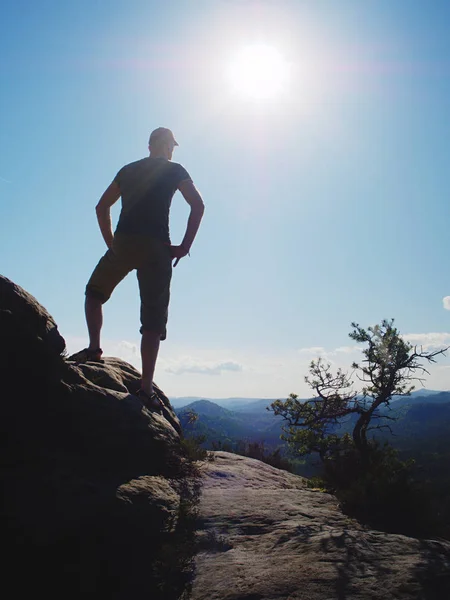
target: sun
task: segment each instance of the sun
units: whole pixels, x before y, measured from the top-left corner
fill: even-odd
[[[290,66],[281,53],[274,47],[262,44],[256,44],[242,48],[235,56],[233,61],[228,66],[227,75],[233,91],[246,98],[256,100],[272,99],[281,95],[287,88],[290,77]]]

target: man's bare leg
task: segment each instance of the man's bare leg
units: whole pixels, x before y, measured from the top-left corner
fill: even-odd
[[[153,392],[153,380],[157,357],[158,355],[160,343],[160,334],[152,331],[142,331],[141,347],[142,369],[141,389],[150,396]]]
[[[100,348],[100,335],[103,322],[102,302],[100,299],[87,295],[85,302],[85,313],[89,336],[89,350],[96,350]]]

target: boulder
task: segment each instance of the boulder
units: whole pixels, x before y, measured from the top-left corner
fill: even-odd
[[[30,294],[22,288],[4,276],[0,275],[0,310],[4,311],[8,311],[13,314],[16,320],[25,331],[29,332],[33,332],[33,336],[40,338],[48,351],[59,355],[63,353],[65,349],[65,341],[59,332],[56,323],[44,307]]]
[[[282,471],[256,460],[223,452],[213,452],[214,461],[202,464],[203,484],[199,512],[199,552],[196,559],[196,573],[191,600],[335,600],[445,600],[450,597],[450,542],[418,539],[366,529],[343,514],[335,497],[329,494],[309,489],[301,477]]]
[[[66,360],[64,340],[51,316],[30,294],[4,277],[0,277],[0,441],[0,475],[3,493],[0,515],[3,556],[4,590],[13,585],[16,597],[31,593],[53,598],[86,598],[102,596],[121,599],[148,593],[153,599],[177,597],[186,577],[184,561],[181,567],[169,558],[160,559],[172,543],[179,547],[183,538],[182,505],[188,499],[190,486],[186,484],[186,459],[180,441],[180,425],[167,397],[158,389],[165,406],[163,415],[147,410],[136,396],[140,375],[134,367],[117,358],[105,358],[103,362],[77,365]]]

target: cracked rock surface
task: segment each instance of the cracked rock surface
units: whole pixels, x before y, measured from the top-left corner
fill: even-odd
[[[275,468],[256,460],[224,452],[214,452],[214,461],[203,463],[203,488],[200,506],[198,537],[200,548],[196,558],[196,573],[191,600],[295,600],[353,600],[372,599],[445,600],[450,597],[450,542],[423,540],[367,529],[343,514],[334,496],[307,488],[303,478]]]

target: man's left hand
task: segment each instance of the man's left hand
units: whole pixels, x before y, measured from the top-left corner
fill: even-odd
[[[181,258],[185,257],[188,253],[188,252],[182,244],[178,245],[171,245],[170,247],[172,259],[176,259],[173,265],[175,267],[176,267]]]

